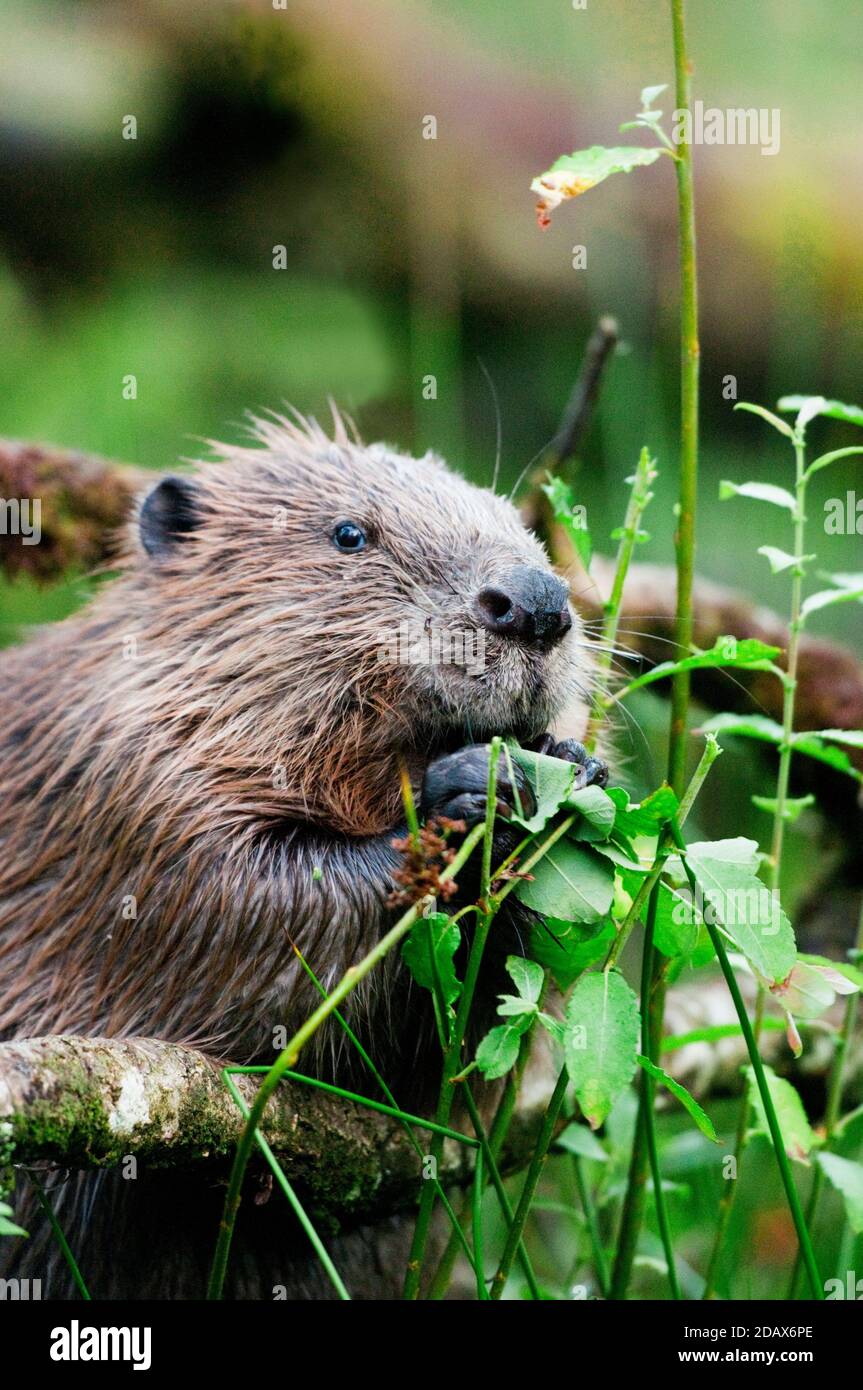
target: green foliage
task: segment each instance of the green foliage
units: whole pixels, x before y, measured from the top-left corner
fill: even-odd
[[[635,1071],[640,1022],[637,998],[623,977],[616,971],[585,974],[576,984],[567,1006],[564,1030],[564,1042],[567,1071],[583,1113],[592,1130],[604,1122],[617,1098],[629,1084]]]
[[[817,1156],[817,1161],[832,1185],[842,1196],[849,1225],[855,1235],[863,1234],[863,1165],[829,1152],[820,1152]]]
[[[592,542],[590,533],[582,519],[583,509],[576,506],[574,490],[558,475],[554,475],[540,488],[551,504],[554,519],[563,526],[575,550],[586,570],[589,569],[592,553]]]
[[[685,1088],[661,1068],[644,1055],[638,1054],[636,1059],[638,1064],[656,1081],[665,1086],[680,1102],[690,1115],[701,1132],[712,1142],[720,1143],[712,1122],[704,1110]]]
[[[0,1202],[0,1237],[4,1236],[9,1237],[28,1237],[28,1232],[14,1223],[11,1219],[14,1214],[13,1208],[4,1202]]]
[[[805,1162],[817,1141],[807,1117],[799,1093],[789,1081],[777,1075],[771,1067],[762,1064],[775,1110],[786,1153],[792,1159]],[[769,1136],[769,1127],[762,1099],[755,1080],[753,1069],[749,1066],[746,1070],[749,1097],[756,1132]]]
[[[452,1005],[461,993],[462,986],[456,975],[454,959],[460,945],[461,935],[458,925],[446,914],[436,913],[417,919],[402,946],[402,956],[417,983],[422,987],[436,993],[448,1007]]]

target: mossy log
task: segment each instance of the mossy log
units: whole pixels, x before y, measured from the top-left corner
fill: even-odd
[[[191,1169],[207,1166],[209,1172],[226,1172],[244,1122],[222,1079],[219,1066],[197,1051],[164,1042],[52,1036],[0,1044],[0,1164],[88,1170],[115,1167],[131,1157],[150,1168]],[[337,1215],[383,1216],[415,1203],[421,1169],[420,1158],[400,1121],[303,1084],[283,1081],[269,1105],[262,1131],[291,1181],[300,1184],[317,1209]],[[513,1172],[528,1161],[554,1079],[531,1073],[511,1127],[503,1169]],[[473,1170],[474,1149],[447,1139],[439,1177],[446,1186],[468,1183]],[[249,1105],[260,1082],[260,1076],[235,1076],[236,1086]],[[418,1126],[414,1132],[423,1151],[428,1137]]]

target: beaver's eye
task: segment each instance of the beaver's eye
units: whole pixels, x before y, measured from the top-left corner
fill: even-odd
[[[337,525],[332,534],[332,541],[338,549],[347,552],[357,552],[363,549],[366,544],[366,536],[362,529],[352,522],[344,522]]]

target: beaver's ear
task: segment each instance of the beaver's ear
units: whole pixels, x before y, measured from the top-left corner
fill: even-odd
[[[194,484],[190,479],[177,476],[169,476],[162,479],[145,498],[139,514],[139,527],[142,544],[149,555],[158,556],[168,554],[184,541],[188,534],[197,529],[202,523],[197,504],[197,492]]]

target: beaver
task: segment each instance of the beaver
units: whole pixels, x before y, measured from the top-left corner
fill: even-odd
[[[590,689],[590,646],[564,584],[509,500],[466,482],[433,454],[414,460],[383,444],[364,446],[351,424],[335,411],[332,433],[301,416],[256,418],[245,445],[213,446],[214,458],[190,473],[163,477],[142,497],[122,542],[118,572],[85,610],[4,654],[0,686],[0,1037],[52,1034],[153,1038],[192,1045],[234,1062],[272,1061],[274,1028],[295,1029],[320,1001],[293,945],[328,988],[374,945],[394,919],[390,900],[404,820],[399,768],[406,766],[424,814],[472,823],[485,814],[489,738],[499,733],[580,763],[580,781],[604,781],[606,767],[574,741],[585,726]],[[217,1228],[222,1191],[178,1174],[154,1174],[131,1183],[89,1174],[58,1189],[60,1218],[96,1297],[201,1297]],[[404,1107],[428,1107],[440,1079],[440,1052],[427,1003],[395,952],[351,995],[344,1013]],[[328,1285],[284,1211],[246,1201],[242,1208],[227,1292],[229,1296],[327,1297]],[[342,1235],[335,1254],[353,1294],[378,1298],[396,1292],[404,1221]],[[482,638],[482,662],[393,658],[393,634],[434,633],[439,644]],[[68,1297],[65,1269],[47,1235],[15,1243],[20,1271],[41,1278],[44,1296]],[[353,1053],[340,1029],[318,1032],[302,1061],[319,1075],[355,1084]],[[480,982],[478,1011],[491,1015],[501,964],[492,959]],[[504,807],[515,795],[502,763],[498,795]]]

